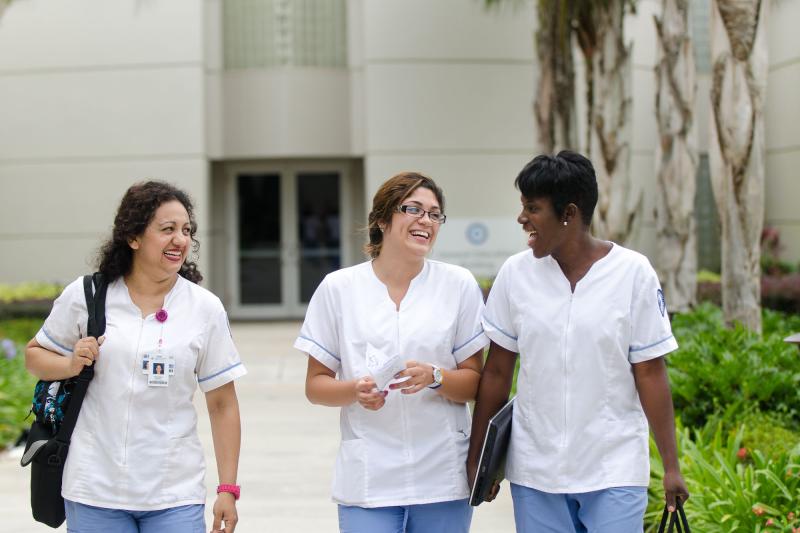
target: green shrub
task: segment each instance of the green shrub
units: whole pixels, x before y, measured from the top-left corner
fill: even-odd
[[[0,303],[7,303],[36,300],[53,300],[60,295],[63,289],[62,285],[53,283],[33,282],[27,282],[13,285],[5,284],[0,284]]]
[[[36,333],[41,325],[41,320],[19,319],[21,320],[0,321],[0,449],[12,444],[30,423],[26,418],[29,412],[33,390],[36,379],[25,370],[24,359],[24,346]]]
[[[800,358],[796,347],[784,342],[783,338],[795,331],[800,331],[800,318],[769,311],[764,312],[764,335],[760,336],[740,326],[730,329],[724,327],[720,308],[705,303],[691,313],[675,316],[672,326],[680,348],[668,357],[669,373],[675,407],[685,424],[691,427],[702,427],[713,414],[734,405],[753,405],[763,412],[772,411],[782,416],[792,428],[800,428]]]
[[[746,427],[742,426],[735,432],[725,433],[722,422],[708,425],[693,433],[687,428],[680,428],[677,433],[682,472],[690,493],[690,498],[685,507],[692,531],[696,533],[728,533],[772,531],[791,532],[800,527],[800,448],[773,459],[756,450],[744,450],[742,445]],[[653,441],[651,438],[651,475],[650,498],[646,520],[646,531],[655,532],[663,509],[663,468]]]
[[[740,423],[744,429],[742,437],[742,447],[748,450],[759,450],[766,458],[777,459],[784,455],[792,453],[796,450],[800,450],[800,432],[787,428],[785,421],[773,413],[763,413],[756,411],[751,411],[743,416],[739,416]]]

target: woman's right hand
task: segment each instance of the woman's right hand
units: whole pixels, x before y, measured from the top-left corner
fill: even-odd
[[[385,405],[385,398],[388,391],[378,391],[374,379],[370,376],[365,376],[355,382],[356,398],[357,402],[365,409],[376,411]]]
[[[470,489],[474,486],[475,479],[477,476],[477,464],[473,462],[468,461],[466,467],[467,473],[468,485]],[[497,496],[499,492],[501,484],[496,479],[493,483],[491,488],[485,499],[486,502],[490,502],[494,500]]]
[[[105,337],[103,335],[98,339],[91,337],[86,337],[82,338],[75,344],[70,363],[70,369],[73,376],[77,376],[85,366],[90,366],[96,359],[99,355],[99,347],[103,344]]]

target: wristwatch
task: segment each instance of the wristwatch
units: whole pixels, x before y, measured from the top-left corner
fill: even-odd
[[[224,492],[232,494],[234,496],[235,500],[239,500],[240,496],[241,487],[239,485],[227,484],[219,484],[216,490],[217,494]]]
[[[434,389],[441,387],[443,383],[443,374],[441,368],[435,365],[431,365],[433,369],[433,383],[427,387]]]

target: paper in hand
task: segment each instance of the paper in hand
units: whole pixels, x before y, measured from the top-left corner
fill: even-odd
[[[391,356],[387,355],[368,343],[367,345],[366,358],[367,367],[376,384],[378,390],[383,391],[398,372],[405,370],[406,366],[398,354]]]

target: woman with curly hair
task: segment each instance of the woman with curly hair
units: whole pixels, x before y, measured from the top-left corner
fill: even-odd
[[[186,193],[166,183],[152,180],[129,187],[116,214],[112,236],[100,249],[98,269],[109,284],[106,297],[106,333],[101,338],[85,337],[87,313],[81,277],[65,288],[36,337],[28,343],[25,362],[30,372],[42,380],[62,380],[78,375],[84,366],[95,364],[95,376],[89,387],[77,421],[63,475],[63,486],[68,530],[73,533],[106,532],[132,532],[201,533],[205,531],[204,508],[205,497],[203,452],[196,431],[197,417],[191,400],[197,387],[206,394],[220,484],[213,510],[215,531],[233,532],[237,521],[236,501],[240,492],[236,483],[240,445],[239,409],[233,381],[246,373],[230,334],[226,311],[218,298],[196,284],[203,278],[189,254],[198,250],[193,206]]]

